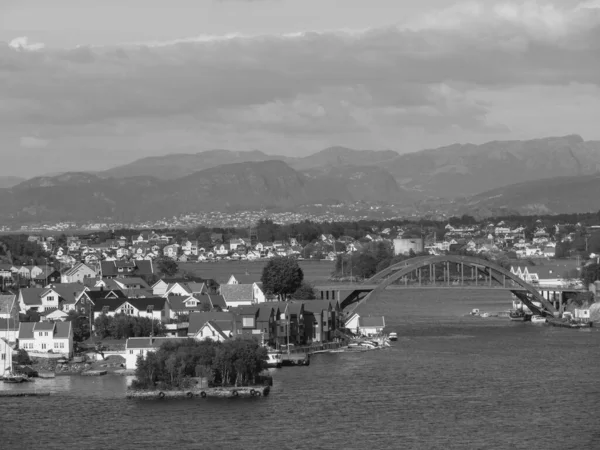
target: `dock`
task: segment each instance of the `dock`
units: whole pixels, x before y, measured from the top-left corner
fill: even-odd
[[[547,318],[547,323],[553,326],[574,329],[581,329],[594,327],[592,322],[573,323],[554,318]]]
[[[102,376],[107,374],[107,370],[90,370],[82,372],[81,371],[81,376]]]
[[[0,391],[0,397],[33,397],[50,396],[50,392],[22,391],[23,392],[15,391]]]
[[[224,398],[240,398],[261,397],[268,396],[270,390],[270,386],[248,386],[244,387],[224,387],[196,388],[188,390],[128,390],[126,394],[126,398],[131,399],[202,399],[211,397]]]

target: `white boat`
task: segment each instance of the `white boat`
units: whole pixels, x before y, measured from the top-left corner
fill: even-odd
[[[478,309],[472,309],[471,313],[470,314],[470,315],[475,316],[479,316],[480,314],[480,310]]]
[[[269,351],[267,354],[268,357],[267,362],[267,367],[272,368],[278,368],[282,367],[282,353],[277,351]]]
[[[535,315],[531,317],[531,322],[534,323],[545,323],[547,322],[546,318],[539,315]]]
[[[388,337],[389,341],[397,341],[398,339],[397,333],[395,332],[391,332]]]
[[[486,312],[487,313],[483,313],[479,316],[483,318],[487,318],[491,315],[490,314]]]

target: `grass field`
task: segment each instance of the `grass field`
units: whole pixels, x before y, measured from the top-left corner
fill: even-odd
[[[248,274],[255,277],[258,282],[260,280],[266,261],[221,261],[212,263],[178,263],[180,273],[188,272],[200,277],[210,279],[214,279],[220,283],[226,283],[229,278],[232,274],[237,274],[241,275]],[[331,261],[299,261],[299,264],[303,271],[305,280],[310,282],[321,283],[327,281],[331,273],[334,269],[335,263]]]

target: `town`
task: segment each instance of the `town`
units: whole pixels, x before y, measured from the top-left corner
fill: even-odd
[[[325,296],[314,289],[314,280],[304,280],[295,291],[283,296],[265,288],[258,272],[239,271],[234,261],[259,264],[283,258],[305,263],[322,264],[320,283],[343,281],[359,282],[397,261],[417,255],[463,254],[480,256],[501,264],[528,283],[539,286],[595,288],[600,242],[597,225],[549,223],[538,219],[521,224],[504,221],[477,223],[470,217],[453,218],[448,223],[395,225],[388,223],[364,225],[302,223],[287,227],[261,218],[255,227],[223,230],[203,228],[196,233],[183,230],[135,231],[86,235],[5,235],[1,240],[0,258],[14,260],[0,264],[3,293],[0,297],[0,335],[4,353],[19,350],[25,362],[37,358],[60,361],[91,352],[103,361],[106,355],[122,358],[118,368],[133,372],[139,356],[145,356],[173,337],[220,342],[238,338],[249,338],[274,351],[311,352],[338,345],[350,336],[381,336],[385,327],[385,317],[364,317],[342,310],[342,298]],[[273,237],[289,236],[292,228],[297,232],[295,237],[271,240],[258,239],[266,233]],[[218,268],[219,276],[205,276],[212,263]],[[78,370],[89,369],[94,365],[89,363]]]

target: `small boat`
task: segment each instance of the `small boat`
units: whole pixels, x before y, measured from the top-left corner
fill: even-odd
[[[472,309],[472,312],[471,310],[470,315],[475,316],[479,316],[480,314],[480,310],[478,309]]]
[[[395,332],[391,332],[388,337],[389,341],[397,341],[398,339],[397,333]]]
[[[24,375],[18,375],[11,372],[6,372],[3,378],[3,382],[6,383],[19,383],[28,382],[30,378]]]
[[[282,354],[281,352],[273,351],[269,351],[267,354],[268,357],[267,362],[267,367],[270,368],[281,368],[282,366]]]
[[[491,317],[490,316],[490,314],[486,312],[487,313],[482,313],[480,316],[480,317],[485,318]]]
[[[538,315],[533,315],[531,318],[531,322],[537,324],[546,323],[547,321],[545,317]]]
[[[527,320],[527,316],[523,310],[514,310],[509,313],[509,315],[510,319],[514,321],[525,321]]]

